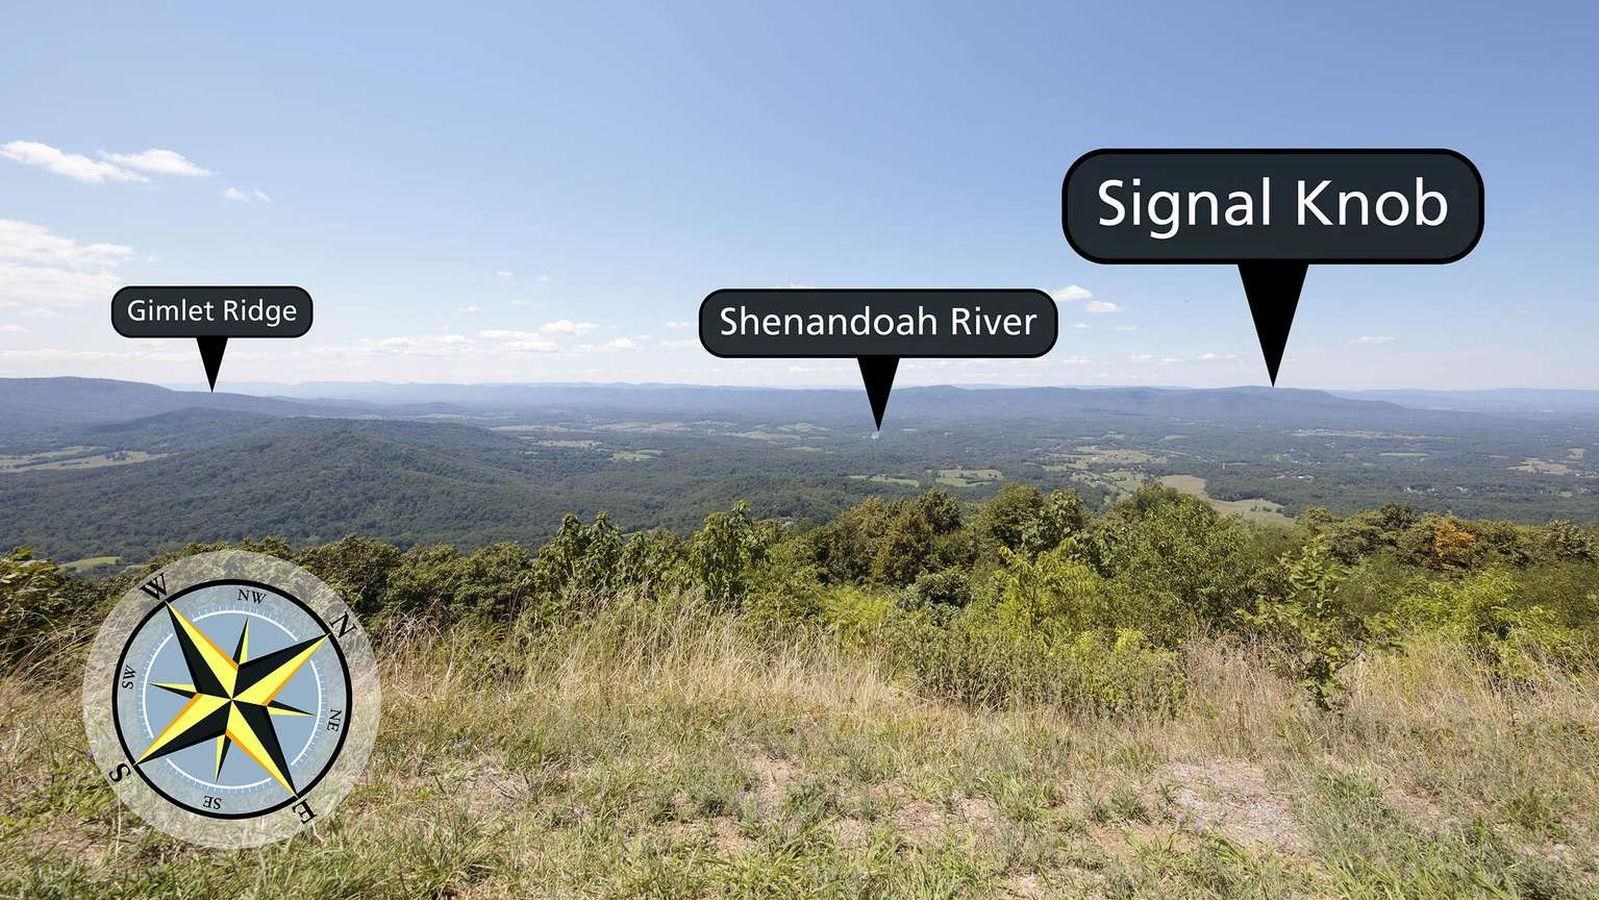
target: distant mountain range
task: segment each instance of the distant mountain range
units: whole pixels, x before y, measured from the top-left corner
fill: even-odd
[[[1211,390],[1144,388],[900,388],[893,393],[881,440],[874,440],[864,392],[652,385],[298,385],[286,395],[184,391],[113,379],[0,379],[0,546],[29,545],[61,557],[142,556],[188,541],[274,534],[310,542],[357,531],[404,543],[542,540],[565,512],[611,512],[624,526],[690,528],[712,510],[747,497],[761,514],[794,519],[824,517],[873,493],[902,494],[937,486],[962,499],[981,499],[1009,478],[1074,489],[1096,504],[1120,495],[1143,479],[1181,475],[1219,502],[1259,498],[1292,514],[1312,504],[1348,510],[1396,499],[1424,508],[1533,520],[1599,517],[1599,414],[1599,392],[1345,393],[1251,387]]]

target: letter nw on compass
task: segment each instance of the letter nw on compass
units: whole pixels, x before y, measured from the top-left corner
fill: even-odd
[[[216,745],[216,772],[219,776],[230,746],[235,744],[293,797],[298,794],[272,720],[276,716],[305,716],[310,714],[275,698],[328,637],[325,633],[253,659],[249,658],[249,622],[243,624],[233,654],[226,653],[168,602],[166,609],[190,676],[190,683],[158,683],[154,686],[189,699],[136,760],[137,765],[212,739]]]

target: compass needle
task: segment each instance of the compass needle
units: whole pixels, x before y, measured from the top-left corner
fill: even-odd
[[[166,607],[174,626],[174,630],[195,685],[200,692],[208,694],[231,695],[234,690],[239,665],[170,603]]]
[[[275,716],[286,716],[307,717],[312,715],[312,713],[280,701],[275,700],[267,705],[268,713]]]
[[[228,706],[228,698],[215,696],[201,693],[194,695],[172,719],[136,762],[141,764],[151,758],[180,750],[220,734],[222,719],[218,714]]]
[[[249,620],[246,619],[241,629],[240,635],[233,655],[233,659],[237,664],[242,665],[247,659],[249,643]]]
[[[291,794],[297,794],[287,775],[288,765],[284,757],[275,732],[264,714],[259,716],[253,714],[262,712],[260,708],[241,704],[233,704],[229,711],[226,735],[232,742],[236,743],[276,781]]]
[[[241,688],[235,696],[239,702],[265,706],[272,702],[299,670],[321,646],[327,638],[325,634],[317,637],[268,654],[245,665],[240,671]]]
[[[152,682],[152,686],[182,696],[189,697],[199,693],[192,684],[172,683],[158,683]]]

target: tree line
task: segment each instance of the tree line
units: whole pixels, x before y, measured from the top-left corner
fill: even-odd
[[[778,642],[800,636],[880,649],[920,688],[938,696],[985,705],[1044,701],[1111,712],[1171,708],[1183,697],[1180,653],[1195,635],[1231,636],[1268,647],[1284,675],[1303,685],[1307,701],[1330,711],[1340,706],[1343,670],[1365,653],[1401,651],[1407,642],[1428,637],[1462,642],[1508,687],[1551,668],[1592,666],[1599,646],[1599,530],[1563,520],[1540,526],[1423,514],[1395,502],[1347,517],[1310,508],[1290,526],[1258,524],[1220,514],[1201,500],[1151,485],[1097,513],[1073,493],[1011,483],[985,504],[962,504],[938,489],[900,498],[873,497],[818,525],[755,519],[746,503],[709,515],[698,530],[624,532],[602,512],[586,522],[570,514],[542,546],[503,541],[467,553],[447,543],[403,548],[361,535],[301,547],[271,537],[226,544],[197,544],[97,580],[82,579],[22,548],[0,559],[0,665],[27,668],[73,657],[114,600],[144,575],[180,556],[230,546],[271,553],[306,567],[342,593],[381,644],[446,633],[480,633],[503,651],[622,606],[676,604],[688,615],[732,616],[753,633]]]

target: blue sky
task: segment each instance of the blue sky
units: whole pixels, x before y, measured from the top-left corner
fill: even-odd
[[[723,361],[702,352],[686,326],[706,292],[724,286],[1027,286],[1062,292],[1062,339],[1043,361],[907,361],[899,383],[1263,385],[1266,379],[1235,269],[1221,266],[1098,266],[1076,258],[1059,233],[1059,179],[1077,155],[1100,146],[1444,146],[1470,155],[1487,182],[1487,232],[1472,256],[1451,266],[1313,266],[1278,384],[1345,388],[1599,387],[1595,220],[1599,12],[1590,4],[1436,5],[966,4],[467,4],[325,8],[322,4],[55,4],[8,10],[0,63],[0,375],[95,375],[203,385],[192,343],[119,339],[110,329],[105,302],[121,283],[301,284],[316,298],[316,326],[302,340],[233,342],[220,382],[334,380],[446,381],[643,380],[743,384],[856,384],[849,361]]]

